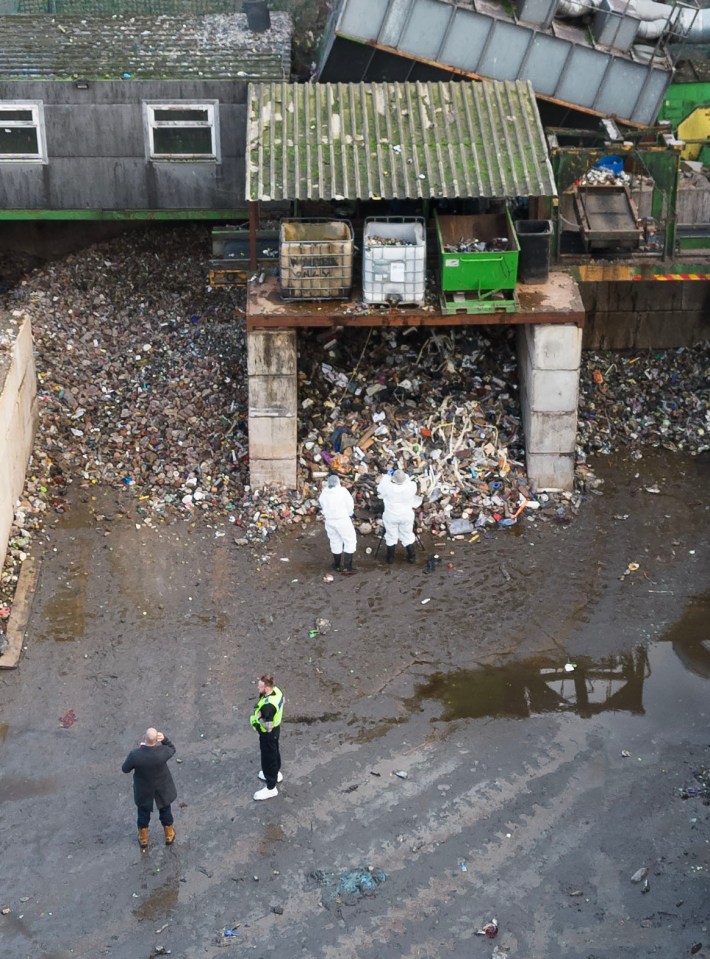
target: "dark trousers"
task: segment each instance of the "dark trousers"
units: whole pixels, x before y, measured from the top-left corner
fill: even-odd
[[[275,788],[277,781],[277,775],[281,767],[281,761],[279,745],[280,726],[276,726],[271,732],[259,732],[259,740],[261,760],[261,767],[264,774],[267,788],[271,789]]]
[[[150,807],[140,806],[137,807],[137,824],[138,828],[145,828],[149,826],[153,806],[152,803]],[[158,809],[160,823],[164,826],[172,825],[174,821],[170,804]]]

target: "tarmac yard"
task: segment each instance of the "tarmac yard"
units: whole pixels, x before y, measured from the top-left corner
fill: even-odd
[[[638,462],[598,458],[593,468],[605,481],[602,495],[589,495],[574,522],[483,531],[479,541],[424,539],[415,567],[373,559],[376,536],[359,540],[356,577],[324,581],[330,554],[321,524],[250,547],[237,547],[229,524],[145,526],[128,496],[94,488],[74,490],[71,508],[46,536],[19,669],[0,671],[1,953],[4,959],[139,959],[237,956],[327,959],[479,959],[638,959],[710,955],[710,797],[704,772],[710,765],[709,467],[684,455],[651,451]],[[150,723],[165,731],[176,744],[176,843],[168,849],[154,815],[148,852],[138,850],[131,780],[119,767]],[[270,670],[287,696],[281,743],[284,778],[277,798],[256,804],[258,745],[247,719],[257,697],[255,679]],[[495,917],[500,928],[494,940],[476,933]]]

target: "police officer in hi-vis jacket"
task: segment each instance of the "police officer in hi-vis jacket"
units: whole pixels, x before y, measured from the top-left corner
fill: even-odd
[[[261,766],[258,776],[266,784],[253,795],[254,800],[264,800],[278,796],[277,784],[283,781],[279,743],[280,727],[283,715],[284,699],[283,692],[275,685],[273,675],[265,674],[258,679],[257,686],[260,696],[250,720],[252,726],[259,735]]]

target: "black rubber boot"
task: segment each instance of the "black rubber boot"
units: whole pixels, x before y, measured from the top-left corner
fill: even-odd
[[[347,576],[353,575],[357,572],[353,568],[353,554],[348,553],[344,553],[344,557],[345,561],[344,566],[342,573]]]
[[[415,545],[411,544],[406,546],[407,558],[407,563],[414,564],[416,560],[415,557],[415,551],[414,546]]]
[[[391,565],[394,560],[395,550],[395,546],[387,546],[386,563]]]
[[[342,569],[342,563],[341,565],[342,554],[332,554],[333,558],[333,570],[340,572]]]

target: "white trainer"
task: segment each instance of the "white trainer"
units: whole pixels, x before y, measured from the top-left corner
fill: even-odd
[[[272,798],[278,796],[278,790],[275,786],[273,789],[268,789],[268,787],[264,787],[253,794],[254,800],[264,800]]]
[[[262,770],[261,769],[258,774],[258,778],[263,781],[267,780]],[[277,782],[280,783],[283,781],[283,774],[279,771],[277,775]]]

